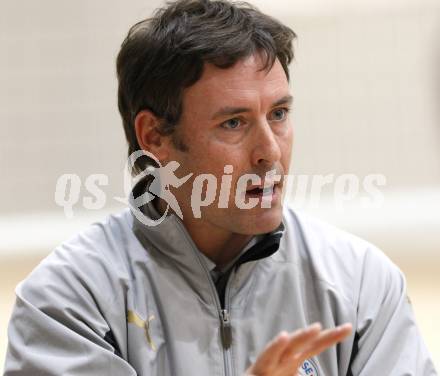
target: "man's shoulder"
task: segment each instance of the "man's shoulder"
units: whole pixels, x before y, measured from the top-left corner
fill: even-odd
[[[386,284],[392,280],[396,283],[401,283],[403,275],[399,269],[379,247],[365,239],[337,227],[302,211],[298,211],[288,204],[284,206],[283,217],[286,224],[288,242],[290,246],[289,251],[294,253],[292,257],[308,275],[342,291],[353,299],[357,299],[356,295],[369,280],[373,278]]]
[[[82,263],[95,258],[104,259],[112,263],[124,257],[128,249],[136,239],[132,231],[132,216],[128,208],[117,213],[108,215],[101,220],[92,223],[59,245],[51,254],[55,257],[63,255],[71,261]]]
[[[129,251],[137,241],[131,229],[132,217],[128,208],[118,213],[108,215],[100,221],[94,222],[57,246],[48,254],[16,288],[17,295],[30,298],[39,295],[39,291],[50,291],[61,294],[65,291],[69,290],[73,293],[76,288],[78,293],[84,288],[90,292],[94,292],[106,295],[111,299],[112,288],[129,278],[128,265]]]
[[[283,210],[283,218],[288,230],[288,236],[295,237],[295,243],[303,246],[302,250],[321,256],[336,257],[339,255],[345,257],[349,256],[357,258],[364,258],[366,252],[375,252],[383,253],[377,247],[368,241],[358,236],[310,214],[305,211],[296,209],[290,204],[285,204]]]

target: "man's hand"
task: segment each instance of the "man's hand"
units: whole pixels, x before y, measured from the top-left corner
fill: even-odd
[[[297,376],[299,368],[305,360],[318,354],[335,344],[341,341],[351,333],[352,327],[350,323],[339,326],[333,329],[322,330],[320,323],[316,323],[302,330],[299,330],[292,333],[282,332],[268,344],[264,350],[259,356],[254,364],[249,367],[244,376]]]

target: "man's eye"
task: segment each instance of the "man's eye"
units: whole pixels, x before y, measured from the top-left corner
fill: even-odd
[[[281,121],[285,119],[289,111],[289,108],[280,108],[273,110],[271,113],[271,119],[269,120]]]
[[[240,119],[236,118],[232,118],[234,119],[230,119],[221,124],[222,127],[228,129],[236,129],[241,123]]]

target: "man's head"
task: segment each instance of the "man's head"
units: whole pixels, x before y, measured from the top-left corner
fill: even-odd
[[[139,149],[150,151],[164,164],[172,160],[178,161],[181,166],[176,172],[180,177],[192,172],[195,176],[174,193],[181,206],[184,216],[190,214],[189,201],[193,180],[200,174],[216,175],[219,186],[225,165],[233,165],[231,191],[227,209],[218,209],[218,190],[216,202],[203,209],[202,217],[225,229],[235,228],[239,233],[250,234],[268,232],[280,223],[280,196],[270,209],[255,208],[241,211],[234,203],[236,182],[242,174],[256,174],[263,177],[267,171],[274,169],[281,175],[288,172],[293,135],[286,109],[290,103],[288,66],[293,57],[292,44],[295,34],[289,28],[245,3],[231,3],[227,1],[179,0],[156,12],[154,16],[133,26],[123,43],[117,61],[117,70],[119,82],[119,106],[129,147],[129,154]],[[136,172],[144,169],[151,160],[139,158],[135,167]]]

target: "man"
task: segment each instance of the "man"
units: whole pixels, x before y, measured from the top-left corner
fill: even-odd
[[[131,154],[143,149],[146,154],[134,160],[135,172],[142,172],[149,166],[170,166],[175,181],[185,182],[173,188],[168,176],[155,173],[167,195],[159,195],[148,175],[136,183],[130,196],[130,209],[96,224],[59,246],[16,289],[17,298],[10,324],[5,375],[271,375],[432,375],[436,374],[415,323],[406,295],[403,275],[377,248],[362,240],[297,213],[282,204],[283,175],[288,174],[294,132],[288,115],[292,100],[288,83],[294,33],[287,27],[247,5],[207,0],[179,0],[132,27],[117,58],[120,109]],[[178,202],[180,217],[163,198],[171,195]],[[147,193],[152,191],[159,196],[153,200]]]

